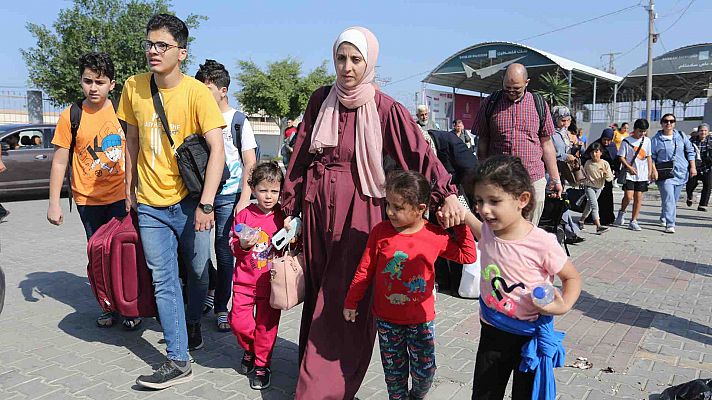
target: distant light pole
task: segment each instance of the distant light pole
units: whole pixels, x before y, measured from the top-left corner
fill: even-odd
[[[647,74],[646,103],[646,119],[651,122],[652,109],[651,111],[652,101],[652,86],[653,64],[653,58],[652,54],[653,43],[657,41],[656,35],[654,32],[654,23],[655,17],[654,4],[654,0],[649,0],[648,14],[649,18],[648,35],[648,51]]]

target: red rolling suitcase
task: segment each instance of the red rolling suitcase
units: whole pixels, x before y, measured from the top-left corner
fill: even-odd
[[[137,216],[133,212],[121,220],[114,218],[97,230],[88,243],[87,249],[89,262],[87,268],[87,272],[90,283],[96,297],[102,309],[107,312],[117,312],[125,317],[150,317],[157,316],[157,311],[151,273],[146,264],[140,239],[135,225]]]

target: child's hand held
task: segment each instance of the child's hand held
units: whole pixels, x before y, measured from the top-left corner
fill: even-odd
[[[550,303],[544,306],[540,306],[535,301],[533,304],[538,310],[540,314],[549,315],[560,315],[564,314],[569,311],[571,307],[567,305],[562,296],[558,289],[554,291],[554,300]]]
[[[344,308],[343,310],[343,314],[346,321],[351,322],[355,322],[358,312],[354,309],[348,309]]]

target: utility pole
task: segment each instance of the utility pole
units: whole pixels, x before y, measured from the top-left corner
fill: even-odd
[[[657,40],[654,30],[655,11],[654,8],[654,0],[649,0],[648,15],[649,19],[648,32],[648,51],[647,74],[646,101],[646,120],[651,121],[652,91],[653,57],[652,53],[653,51],[653,43]]]
[[[618,55],[623,54],[620,52],[612,52],[608,53],[605,53],[601,55],[601,60],[604,56],[608,56],[609,60],[608,61],[608,67],[604,70],[607,72],[612,74],[616,74],[615,66],[614,64],[615,56]]]

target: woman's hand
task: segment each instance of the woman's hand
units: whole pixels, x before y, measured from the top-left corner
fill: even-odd
[[[456,195],[452,194],[446,197],[442,207],[438,210],[437,214],[438,220],[445,229],[464,223],[467,210],[462,205],[459,201]]]
[[[348,309],[344,308],[343,311],[343,315],[346,321],[349,322],[355,322],[358,312],[354,309]]]
[[[572,161],[576,159],[576,157],[575,156],[571,154],[567,154],[567,161]]]

